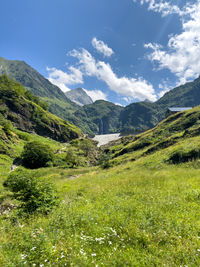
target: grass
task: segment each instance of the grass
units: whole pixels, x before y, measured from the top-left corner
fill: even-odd
[[[1,247],[0,266],[27,266],[31,265],[58,266],[162,266],[198,266],[200,262],[199,254],[200,246],[200,212],[199,208],[200,200],[200,170],[193,167],[190,163],[178,166],[164,166],[159,169],[146,167],[144,158],[142,162],[131,162],[103,171],[99,169],[79,169],[75,170],[52,168],[37,170],[38,175],[52,179],[55,183],[63,200],[61,206],[45,217],[36,216],[28,219],[16,217],[10,214],[1,218],[1,235],[0,239]]]
[[[65,167],[43,168],[30,171],[30,175],[34,174],[45,179],[51,180],[56,186],[62,203],[48,215],[44,216],[37,214],[27,217],[19,217],[15,209],[11,212],[0,216],[0,266],[114,266],[200,266],[200,160],[191,158],[188,162],[174,164],[168,159],[179,150],[185,155],[199,148],[200,138],[197,134],[198,121],[187,128],[187,133],[180,124],[188,124],[188,113],[197,118],[197,113],[185,112],[183,117],[172,117],[156,128],[121,144],[110,147],[114,155],[126,148],[126,152],[112,159],[113,167],[103,170],[99,167],[83,167],[71,169]],[[5,180],[11,161],[8,156],[0,156],[0,170],[2,174],[1,181]],[[52,143],[56,148],[59,143]],[[12,201],[9,194],[7,200]]]

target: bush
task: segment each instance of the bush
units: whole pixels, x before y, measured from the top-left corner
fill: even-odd
[[[112,164],[110,160],[111,160],[111,153],[106,153],[108,154],[103,154],[100,160],[99,159],[99,164],[102,169],[107,169],[113,166],[112,165]]]
[[[79,164],[78,157],[72,149],[68,149],[67,153],[66,154],[65,160],[70,168],[73,168],[78,166]]]
[[[181,150],[181,149],[172,153],[169,158],[170,159],[168,160],[174,164],[182,163],[186,162],[193,161],[200,158],[200,151],[197,147],[196,149],[191,149],[193,150],[187,151]]]
[[[56,191],[51,183],[43,178],[39,178],[27,171],[22,171],[20,169],[12,173],[11,173],[3,185],[9,189],[13,193],[13,197],[17,200],[21,202],[20,208],[27,213],[32,213],[36,211],[39,212],[45,213],[47,214],[54,206],[58,204],[58,197]]]
[[[30,168],[37,168],[44,167],[48,164],[49,166],[49,162],[52,162],[54,158],[54,154],[51,148],[47,145],[41,143],[37,141],[33,141],[28,143],[24,146],[24,149],[21,156],[22,156],[24,166]]]

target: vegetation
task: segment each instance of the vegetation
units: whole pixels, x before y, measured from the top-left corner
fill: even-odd
[[[20,202],[19,208],[23,210],[23,212],[28,213],[39,212],[46,213],[50,212],[53,207],[58,204],[58,198],[55,190],[52,184],[45,180],[46,179],[39,178],[26,171],[22,170],[18,170],[13,173],[11,173],[3,185],[13,192],[13,197]]]
[[[14,127],[21,109],[27,103],[36,107],[41,113],[44,109],[32,100],[28,100],[24,93],[24,89],[15,83],[11,86],[11,82],[3,76],[9,90],[2,90],[2,100],[0,106],[0,225],[1,232],[0,239],[0,266],[200,266],[200,235],[199,231],[200,221],[200,178],[199,174],[200,162],[200,107],[176,114],[167,118],[154,128],[136,136],[127,136],[104,147],[104,152],[97,148],[95,142],[86,138],[79,138],[63,144],[51,139],[21,131]],[[47,146],[51,147],[51,162],[46,161],[46,167],[28,170],[16,163],[21,154],[24,155],[23,149],[28,147],[31,156],[31,148],[36,147],[37,156],[45,150]],[[105,104],[100,101],[96,110],[91,108],[93,119]],[[34,124],[42,118],[31,110],[30,114],[34,114]],[[152,107],[149,103],[140,103],[138,108]],[[13,112],[13,105],[16,109],[14,98],[19,112]],[[51,115],[55,119],[65,124],[65,122]],[[53,125],[52,129],[57,132],[57,126]],[[109,114],[109,108],[104,115]],[[64,136],[66,131],[61,131]],[[12,126],[9,121],[13,122]]]
[[[50,113],[44,110],[46,104],[42,102],[36,97],[26,90],[18,83],[8,78],[3,74],[0,78],[0,93],[1,97],[0,102],[0,113],[3,118],[11,121],[15,127],[22,130],[30,132],[35,132],[50,138],[58,140],[64,142],[69,141],[80,136],[82,131],[70,123],[61,119]]]
[[[28,168],[37,168],[44,167],[48,164],[47,163],[53,162],[54,156],[53,150],[50,147],[50,146],[44,144],[37,141],[31,141],[33,142],[28,142],[24,147],[24,149],[22,153],[22,158],[24,166]]]
[[[125,137],[110,147],[104,148],[111,160],[104,158],[104,162],[111,162],[109,168],[105,169],[97,167],[77,166],[71,169],[67,165],[29,170],[20,169],[13,172],[8,176],[9,167],[12,163],[7,155],[1,155],[0,159],[1,181],[11,189],[12,194],[1,187],[0,224],[1,231],[0,242],[0,266],[36,265],[53,266],[151,266],[199,266],[200,262],[199,253],[200,246],[199,231],[199,208],[200,182],[199,169],[200,163],[198,157],[193,157],[174,165],[170,159],[175,152],[198,150],[200,142],[199,133],[199,125],[200,107],[171,116],[156,127],[138,136]],[[57,153],[56,158],[66,157],[67,151],[72,148],[73,153],[82,150],[82,157],[88,158],[83,154],[90,155],[90,149],[94,144],[88,140],[82,139],[74,140],[64,148],[54,141],[17,131],[16,134],[22,138],[18,145],[13,146],[14,150],[19,151],[22,147],[21,142],[26,143],[28,139],[38,138],[51,145]],[[45,197],[43,184],[50,180],[55,186],[58,192],[50,191]],[[51,209],[55,205],[45,206],[46,197],[51,202],[51,196],[57,204],[57,196],[62,200],[55,209]],[[32,216],[22,216],[17,213],[18,208],[29,213],[34,212]],[[23,188],[33,190],[32,195],[42,196],[33,198]],[[19,207],[11,209],[11,204]],[[33,212],[31,207],[37,207]],[[46,212],[46,216],[39,213]],[[11,196],[15,196],[14,201]]]

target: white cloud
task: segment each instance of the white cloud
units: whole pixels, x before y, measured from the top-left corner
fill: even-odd
[[[94,102],[97,100],[107,100],[107,95],[103,92],[100,90],[88,90],[84,89],[84,90],[91,98]]]
[[[115,105],[122,106],[123,108],[123,105],[119,103],[115,103]]]
[[[92,44],[95,49],[100,53],[102,53],[105,57],[109,57],[114,53],[112,49],[108,47],[108,45],[103,42],[104,41],[98,40],[97,40],[95,36],[92,40]]]
[[[70,73],[63,72],[62,70],[59,70],[55,68],[50,68],[48,67],[46,68],[48,72],[48,80],[52,83],[57,86],[63,91],[65,92],[71,90],[66,86],[76,84],[82,84],[83,82],[83,76],[80,70],[71,66],[69,68]]]
[[[155,92],[151,84],[150,85],[147,81],[140,77],[136,79],[137,78],[131,78],[125,77],[118,78],[111,68],[110,64],[106,63],[102,61],[96,61],[88,51],[84,49],[79,50],[75,50],[71,51],[70,55],[78,59],[79,61],[80,69],[83,74],[87,76],[91,76],[96,77],[100,80],[105,82],[111,90],[121,95],[131,98],[132,100],[136,99],[143,100],[148,99],[152,101],[156,100]]]
[[[190,4],[189,3],[187,4],[182,8],[181,8],[177,5],[175,5],[171,3],[172,1],[154,0],[138,0],[139,1],[141,5],[148,4],[148,10],[150,10],[156,12],[161,13],[162,16],[166,16],[172,14],[177,14],[180,16],[186,15],[191,13],[191,11],[193,8],[194,7]],[[134,1],[132,2],[137,2],[137,0],[132,0]]]
[[[172,35],[169,39],[167,47],[165,49],[159,45],[150,43],[144,46],[153,50],[153,52],[147,56],[153,62],[158,62],[158,69],[168,69],[179,78],[179,83],[184,83],[193,79],[197,77],[200,73],[200,0],[198,2],[192,6],[190,6],[190,12],[187,17],[183,16],[181,22],[182,20],[182,31],[180,34]]]

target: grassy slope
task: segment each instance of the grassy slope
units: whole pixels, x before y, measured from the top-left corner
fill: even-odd
[[[32,132],[34,131],[42,135],[56,139],[60,141],[65,141],[70,140],[77,137],[81,135],[81,130],[75,126],[68,122],[63,120],[47,111],[40,106],[45,104],[26,90],[18,83],[10,79],[4,75],[0,77],[0,114],[13,123],[17,127],[22,130]]]
[[[51,179],[56,185],[63,201],[61,205],[48,216],[36,216],[29,219],[21,218],[16,218],[12,215],[2,216],[0,222],[1,231],[0,242],[0,265],[5,266],[37,265],[52,266],[172,266],[200,266],[199,252],[200,248],[200,212],[199,208],[200,200],[200,175],[198,159],[183,164],[173,165],[168,160],[171,154],[182,146],[187,151],[198,147],[200,139],[197,133],[199,126],[198,118],[200,114],[200,109],[196,108],[191,111],[184,112],[182,116],[174,115],[154,129],[143,134],[135,141],[126,140],[126,145],[120,144],[112,148],[115,155],[115,161],[122,163],[107,170],[102,170],[98,168],[69,169],[61,168],[46,168],[31,171],[42,177]],[[160,142],[174,137],[179,137],[175,144],[157,149],[153,153],[145,154],[148,150]],[[124,148],[133,148],[134,143],[143,145],[145,139],[152,142],[144,147],[116,157],[116,154]],[[194,125],[188,125],[192,120]]]

